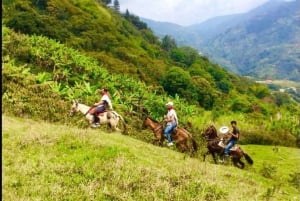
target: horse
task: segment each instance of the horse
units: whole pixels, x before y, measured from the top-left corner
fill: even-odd
[[[179,127],[175,129],[174,129],[171,134],[171,138],[176,142],[176,147],[180,149],[182,151],[180,152],[185,152],[189,151],[191,156],[198,150],[198,146],[195,140],[193,139],[191,134],[186,130],[183,128]],[[155,139],[154,139],[153,143],[156,144],[158,143],[159,146],[163,146],[163,143],[166,138],[164,134],[164,125],[153,119],[147,116],[143,122],[143,128],[150,127],[152,130],[154,134]],[[188,142],[192,142],[188,144]]]
[[[223,143],[224,140],[218,137],[216,128],[212,125],[206,129],[202,135],[203,136],[207,139],[207,145],[208,151],[204,155],[204,160],[205,162],[206,155],[210,153],[212,156],[215,163],[216,165],[217,163],[216,152],[221,158],[224,154],[224,147],[225,147]],[[234,147],[230,149],[230,153],[229,154],[234,165],[235,166],[239,168],[243,169],[245,165],[240,159],[244,156],[247,162],[251,165],[253,164],[253,159],[238,146],[236,144]]]
[[[112,132],[113,131],[119,131],[121,130],[117,127],[120,120],[123,124],[123,133],[126,133],[126,128],[127,130],[126,124],[122,116],[115,111],[106,111],[104,112],[99,114],[98,116],[100,120],[100,125],[103,124],[108,124]],[[70,112],[70,116],[73,116],[76,112],[80,111],[88,121],[91,126],[94,120],[94,116],[88,112],[92,109],[92,108],[75,100],[73,100]]]

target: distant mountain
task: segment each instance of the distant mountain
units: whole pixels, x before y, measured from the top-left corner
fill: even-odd
[[[213,60],[231,71],[244,75],[251,75],[259,78],[286,79],[300,81],[300,4],[299,0],[293,1],[271,0],[265,4],[244,14],[217,17],[206,21],[202,23],[186,27],[174,26],[166,26],[166,23],[159,23],[155,24],[147,22],[150,28],[159,35],[164,35],[168,34],[176,39],[179,45],[189,45],[197,49],[207,55]]]

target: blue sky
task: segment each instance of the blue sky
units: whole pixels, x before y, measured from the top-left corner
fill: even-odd
[[[121,11],[124,12],[127,8],[130,13],[134,14],[140,17],[151,19],[156,21],[171,22],[181,25],[188,25],[200,23],[208,19],[213,17],[246,12],[269,1],[267,0],[119,0],[120,6]]]

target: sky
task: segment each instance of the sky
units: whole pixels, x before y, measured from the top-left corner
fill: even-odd
[[[242,13],[249,11],[265,3],[270,0],[119,0],[121,12],[125,12],[127,8],[130,13],[138,16],[141,18],[145,18],[157,21],[166,22],[170,22],[185,26],[196,24],[200,23],[208,19],[213,17],[233,14]]]

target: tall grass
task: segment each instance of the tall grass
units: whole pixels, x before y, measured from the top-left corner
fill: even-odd
[[[201,158],[190,158],[169,148],[160,148],[118,133],[108,134],[99,130],[74,128],[63,125],[58,125],[6,116],[2,116],[3,122],[3,169],[2,186],[3,200],[127,200],[245,200],[299,200],[299,186],[296,181],[299,174],[299,149],[279,147],[275,150],[269,146],[242,146],[245,150],[254,160],[254,167],[247,166],[244,171],[231,166],[215,165],[208,161],[204,163]],[[271,167],[276,171],[268,171]]]

